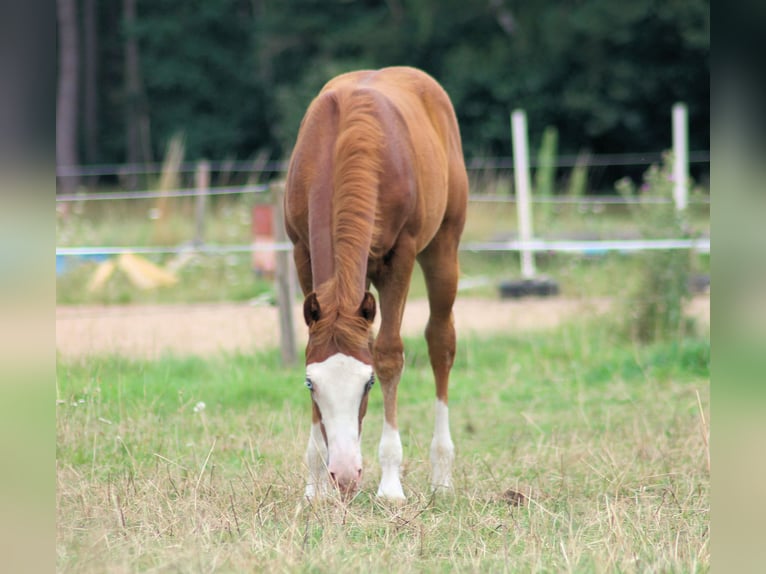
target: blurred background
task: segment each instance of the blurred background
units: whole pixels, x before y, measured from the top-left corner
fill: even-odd
[[[161,160],[171,137],[182,133],[187,159],[246,160],[259,156],[275,163],[288,157],[306,105],[328,79],[347,70],[407,64],[425,69],[444,85],[457,111],[467,159],[510,156],[509,108],[524,108],[529,116],[531,147],[538,147],[547,126],[557,129],[559,154],[654,154],[670,147],[670,106],[680,100],[689,105],[690,149],[699,152],[709,151],[709,3],[705,0],[674,2],[639,0],[621,6],[607,0],[580,0],[537,3],[496,0],[477,2],[413,0],[363,1],[169,0],[102,2],[95,0],[58,0],[59,26],[58,165],[149,164]],[[590,175],[593,191],[611,190],[609,164]],[[86,180],[89,185],[114,185],[114,173]],[[699,182],[707,182],[707,165],[695,163],[694,174]],[[77,187],[72,178],[59,177],[59,190]],[[640,165],[633,163],[631,173],[641,175]]]
[[[519,278],[519,228],[510,121],[511,110],[523,109],[527,116],[534,238],[552,243],[535,253],[535,274],[552,280],[563,297],[623,296],[630,291],[646,302],[671,291],[678,302],[709,284],[710,78],[709,1],[684,2],[587,0],[536,3],[496,0],[477,2],[417,0],[360,1],[176,0],[58,0],[57,181],[57,303],[61,305],[231,301],[274,302],[274,201],[269,186],[282,179],[302,115],[312,98],[329,78],[348,70],[396,65],[414,65],[433,75],[450,94],[457,113],[471,185],[471,199],[461,261],[464,291],[476,296],[497,297],[503,282]],[[679,101],[687,109],[689,197],[685,210],[674,203],[671,112]],[[680,240],[670,251],[644,250],[640,241]],[[606,244],[610,241],[640,242],[627,250]],[[425,293],[417,275],[411,292],[415,298]],[[679,271],[671,278],[664,272],[669,266]]]

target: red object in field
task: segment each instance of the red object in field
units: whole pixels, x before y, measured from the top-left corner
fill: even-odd
[[[273,246],[275,242],[274,235],[273,206],[266,204],[252,206],[252,228],[253,244],[258,248]],[[272,250],[264,250],[266,251],[254,250],[252,258],[252,263],[254,271],[259,275],[266,275],[273,276],[275,269],[275,252]]]
[[[266,204],[261,204],[259,205],[254,205],[252,211],[252,227],[254,236],[259,235],[273,237],[273,206]]]

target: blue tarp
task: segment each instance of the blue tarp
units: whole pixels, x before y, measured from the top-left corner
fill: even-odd
[[[70,271],[85,262],[101,263],[109,259],[113,255],[97,254],[90,254],[86,255],[56,255],[56,276],[62,275]]]

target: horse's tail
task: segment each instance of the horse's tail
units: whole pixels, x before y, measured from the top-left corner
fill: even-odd
[[[384,134],[378,119],[376,96],[370,90],[357,89],[346,96],[345,101],[341,103],[340,123],[334,153],[334,186],[333,209],[334,251],[337,288],[341,293],[351,294],[365,288],[368,255],[374,250],[379,227],[377,209],[379,182],[382,170],[382,156],[384,149]]]

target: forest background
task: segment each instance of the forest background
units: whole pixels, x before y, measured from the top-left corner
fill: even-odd
[[[550,2],[434,0],[128,0],[117,2],[90,0],[58,0],[59,78],[57,117],[58,166],[110,163],[147,163],[160,160],[172,135],[183,134],[187,159],[244,160],[257,157],[280,161],[288,156],[306,105],[328,79],[348,70],[405,64],[423,68],[441,82],[453,100],[461,127],[466,157],[510,156],[508,112],[523,107],[529,115],[530,145],[537,146],[546,126],[557,128],[559,154],[652,153],[670,148],[670,108],[677,100],[688,103],[691,150],[709,150],[710,21],[708,0],[633,0],[625,4],[607,0],[559,0]],[[73,178],[62,178],[58,185],[74,184]]]

